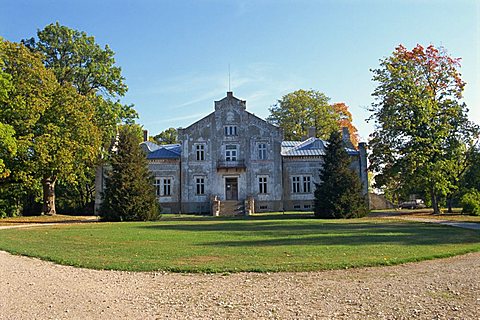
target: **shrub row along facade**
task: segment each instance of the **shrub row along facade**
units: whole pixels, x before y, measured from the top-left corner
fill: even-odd
[[[302,141],[283,141],[283,133],[281,129],[246,111],[246,102],[233,96],[233,92],[227,92],[227,96],[219,101],[215,101],[215,111],[184,129],[178,129],[178,138],[180,144],[159,146],[151,142],[142,142],[142,147],[146,151],[150,169],[155,179],[156,192],[164,213],[211,213],[215,215],[223,215],[273,211],[288,211],[313,210],[315,184],[318,180],[319,170],[322,166],[325,149],[325,142],[315,137],[314,131],[310,130],[309,137]],[[362,182],[364,195],[368,189],[365,143],[360,143],[358,151],[353,147],[346,127],[343,133],[346,149],[352,159],[352,168],[357,171]],[[102,183],[98,180],[97,187],[102,188]],[[98,205],[102,199],[97,199]]]

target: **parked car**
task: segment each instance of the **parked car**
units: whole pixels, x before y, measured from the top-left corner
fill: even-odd
[[[414,200],[403,202],[399,204],[399,208],[404,209],[417,209],[426,208],[426,206],[423,200],[421,199],[416,199]]]

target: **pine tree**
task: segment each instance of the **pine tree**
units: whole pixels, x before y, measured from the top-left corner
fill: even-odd
[[[124,125],[119,128],[117,151],[112,155],[111,162],[111,168],[106,179],[106,187],[103,197],[103,201],[100,211],[100,215],[103,220],[113,221],[157,220],[160,216],[160,208],[155,194],[155,190],[153,184],[153,179],[147,167],[147,161],[145,155],[138,144],[141,142],[141,129],[136,125]]]
[[[365,216],[368,212],[366,200],[362,195],[360,177],[350,167],[351,160],[345,149],[341,136],[339,132],[333,132],[329,137],[323,166],[320,170],[320,183],[316,184],[315,197],[315,216],[319,218],[355,218]]]

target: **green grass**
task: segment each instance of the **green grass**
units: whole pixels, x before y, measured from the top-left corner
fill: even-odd
[[[0,230],[0,249],[13,253],[37,257],[63,264],[90,268],[141,271],[163,270],[180,272],[303,271],[386,265],[444,257],[480,250],[480,232],[438,225],[376,219],[340,220],[323,220],[311,219],[305,215],[298,214],[278,215],[260,215],[245,219],[186,216],[165,216],[160,222],[116,223],[95,223],[49,226],[21,229]]]

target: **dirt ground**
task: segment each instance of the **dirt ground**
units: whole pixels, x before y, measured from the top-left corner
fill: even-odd
[[[480,252],[455,257],[396,266],[317,272],[260,274],[256,273],[242,273],[225,275],[217,274],[134,273],[128,272],[90,270],[58,265],[36,259],[13,255],[0,251],[0,319],[253,319],[480,319]]]

